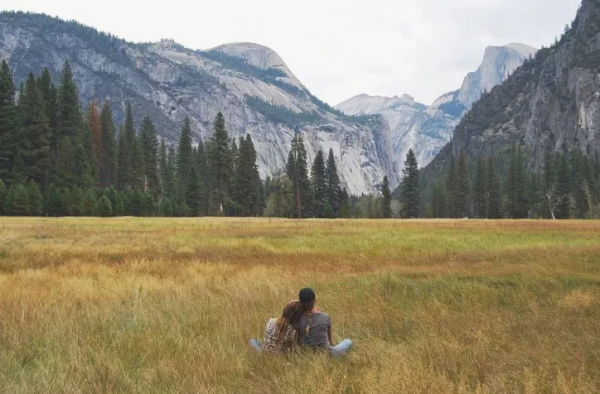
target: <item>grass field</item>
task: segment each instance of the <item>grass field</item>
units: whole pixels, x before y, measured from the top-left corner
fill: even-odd
[[[258,219],[56,219],[0,218],[0,393],[600,393],[600,222],[500,221],[297,221]],[[355,350],[345,358],[335,361],[322,354],[303,353],[283,358],[256,354],[246,344],[250,337],[262,336],[267,318],[276,316],[304,285],[316,289],[319,307],[332,316],[336,341],[348,337],[355,341]]]

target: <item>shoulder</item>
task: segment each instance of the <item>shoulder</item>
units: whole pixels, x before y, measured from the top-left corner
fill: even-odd
[[[317,318],[320,320],[330,322],[331,320],[330,316],[327,314],[322,312],[318,312],[313,315],[313,319]]]

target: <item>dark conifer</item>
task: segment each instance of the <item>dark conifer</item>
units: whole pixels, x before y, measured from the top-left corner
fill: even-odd
[[[189,174],[194,163],[192,151],[191,126],[189,118],[186,118],[184,122],[179,140],[177,155],[177,165],[179,181],[181,188],[182,198],[185,199],[189,182]]]
[[[101,187],[117,186],[117,148],[115,138],[115,127],[110,106],[108,101],[104,102],[100,116],[100,134],[101,134],[99,155],[98,160],[99,183]]]
[[[402,218],[419,218],[420,209],[419,171],[415,153],[410,149],[407,154],[402,173],[402,179],[400,201],[402,205]]]
[[[15,105],[15,88],[10,70],[6,61],[2,61],[0,68],[0,177],[9,185],[15,182],[12,172],[13,162],[18,149],[19,139],[17,127],[18,125],[18,116],[17,109]]]
[[[392,198],[389,182],[386,175],[383,180],[382,188],[381,209],[381,216],[384,218],[392,218],[392,210],[391,206]]]
[[[81,109],[79,99],[78,90],[74,80],[72,70],[68,61],[66,61],[63,68],[61,78],[61,85],[59,89],[58,100],[58,124],[60,137],[67,137],[71,140],[71,144],[76,145],[81,142],[82,136],[82,130],[83,120],[81,114]]]
[[[493,158],[489,157],[487,161],[487,188],[488,194],[487,209],[488,207],[487,217],[491,219],[498,219],[502,217],[501,206],[501,200],[499,180],[498,179]]]
[[[45,106],[43,97],[39,89],[33,74],[29,74],[23,95],[19,97],[20,133],[20,150],[23,156],[26,169],[26,179],[32,179],[42,186],[46,185],[53,164],[50,159],[51,141],[51,135],[45,111]]]
[[[477,170],[473,190],[473,196],[474,214],[476,218],[482,219],[487,218],[489,209],[488,208],[489,195],[488,184],[488,167],[486,161],[483,157],[479,157],[477,164]]]
[[[327,179],[326,168],[323,153],[320,149],[313,162],[311,170],[312,199],[313,201],[313,214],[315,218],[323,217],[323,212],[325,205],[328,201],[327,196]]]
[[[225,120],[223,115],[220,111],[216,117],[214,123],[214,132],[210,142],[209,153],[210,183],[210,191],[209,195],[211,207],[209,212],[213,215],[223,215],[228,207],[230,198],[229,196],[231,183],[233,175],[233,155],[230,146],[230,141],[228,133],[225,126]]]
[[[335,158],[332,149],[330,149],[328,155],[326,171],[326,176],[327,182],[326,189],[327,200],[332,209],[333,215],[336,216],[338,215],[341,207],[341,197],[342,190],[340,186],[340,179],[337,170],[337,166]]]

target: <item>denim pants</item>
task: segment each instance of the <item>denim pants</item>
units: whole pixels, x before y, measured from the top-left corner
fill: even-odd
[[[253,338],[249,340],[249,345],[253,348],[258,352],[260,352],[262,351],[261,342],[258,340]]]
[[[339,357],[347,353],[352,348],[353,344],[352,340],[348,339],[345,339],[339,343],[335,346],[330,349],[330,355],[333,357]]]

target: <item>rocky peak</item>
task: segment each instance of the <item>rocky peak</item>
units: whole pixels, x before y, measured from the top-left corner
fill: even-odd
[[[501,83],[529,57],[534,55],[537,50],[524,44],[514,43],[503,46],[490,46],[486,48],[482,62],[478,70],[467,75],[464,80],[458,96],[459,102],[468,109],[481,97],[482,92],[489,91],[494,87]]]
[[[273,50],[265,46],[253,43],[245,43],[233,43],[221,45],[209,50],[212,51],[219,51],[231,56],[242,58],[252,65],[265,70],[270,69],[276,69],[281,71],[288,77],[288,81],[299,87],[303,87],[299,80],[295,77],[282,58]]]

